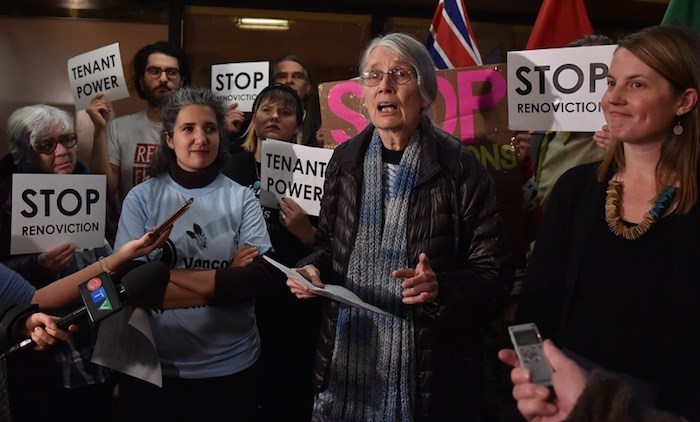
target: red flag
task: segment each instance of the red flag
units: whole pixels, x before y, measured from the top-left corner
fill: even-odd
[[[525,49],[555,48],[562,47],[584,35],[594,34],[583,0],[544,0],[541,7]]]
[[[431,25],[426,46],[437,68],[444,69],[481,65],[482,61],[473,34],[463,0],[440,0]]]

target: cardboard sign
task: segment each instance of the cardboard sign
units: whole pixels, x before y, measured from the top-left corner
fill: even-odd
[[[320,202],[323,195],[323,187],[326,167],[332,155],[333,151],[329,149],[312,147],[270,139],[262,141],[261,158],[261,188],[260,199],[262,205],[276,208],[280,199],[287,197],[294,199],[307,215],[319,216]],[[264,199],[266,191],[274,195],[275,199],[274,204],[267,203]]]
[[[92,98],[99,93],[103,93],[107,100],[112,101],[129,97],[128,89],[124,75],[118,42],[110,45],[76,56],[68,60],[68,74],[76,110],[80,110],[86,108]]]
[[[244,112],[251,112],[256,95],[269,84],[269,61],[261,61],[259,62],[232,63],[226,64],[212,65],[211,70],[211,90],[218,97],[223,98],[227,105],[234,103],[238,103],[238,109]]]
[[[103,246],[104,242],[106,210],[106,175],[68,175],[42,174],[14,174],[12,195],[11,254],[38,253],[46,251],[64,242],[71,242],[78,248],[93,248]]]
[[[601,99],[607,87],[607,76],[610,62],[616,46],[612,45],[575,47],[507,52],[508,72],[508,112],[510,129],[517,130],[592,132],[600,129],[605,123],[601,107]]]

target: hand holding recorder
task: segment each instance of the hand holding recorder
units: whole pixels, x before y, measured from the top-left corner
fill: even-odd
[[[561,421],[566,419],[574,407],[586,386],[587,374],[573,361],[568,358],[549,340],[541,341],[541,353],[550,375],[549,381],[542,383],[536,383],[534,372],[520,361],[516,352],[518,344],[529,343],[528,338],[518,338],[514,343],[516,350],[506,349],[501,350],[498,355],[500,360],[513,367],[511,374],[511,380],[513,384],[513,396],[517,401],[518,410],[528,421],[547,422]],[[508,331],[521,333],[525,330],[532,329],[533,324],[524,324]],[[511,340],[515,335],[511,334]]]

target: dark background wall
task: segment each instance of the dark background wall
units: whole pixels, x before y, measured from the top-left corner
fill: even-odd
[[[169,40],[184,47],[194,70],[193,83],[208,85],[211,64],[241,61],[273,60],[282,55],[292,53],[305,57],[309,63],[316,83],[355,77],[359,53],[368,40],[380,33],[394,31],[410,32],[419,39],[425,39],[438,0],[234,1],[42,0],[1,0],[0,5],[0,63],[4,64],[0,84],[0,134],[4,135],[7,116],[20,105],[42,102],[62,106],[74,112],[65,63],[69,57],[119,41],[124,66],[128,67],[135,51],[143,45],[159,40]],[[488,63],[504,63],[507,51],[524,48],[541,4],[540,0],[464,0],[482,58]],[[615,37],[661,22],[668,0],[585,0],[588,14],[596,32]],[[235,24],[240,17],[265,17],[289,20],[289,31],[257,31],[241,29]],[[80,139],[80,157],[89,156],[92,142],[92,126],[83,111],[77,114]],[[132,113],[144,107],[136,95],[113,104],[117,116]],[[0,154],[8,151],[5,142],[0,142]]]

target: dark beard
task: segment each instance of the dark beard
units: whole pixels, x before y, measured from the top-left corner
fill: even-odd
[[[167,92],[160,95],[157,95],[155,91],[156,89],[161,88],[159,87],[161,86],[157,87],[153,90],[149,90],[149,91],[145,93],[146,99],[145,97],[146,101],[153,107],[158,109],[161,104],[164,96]]]

